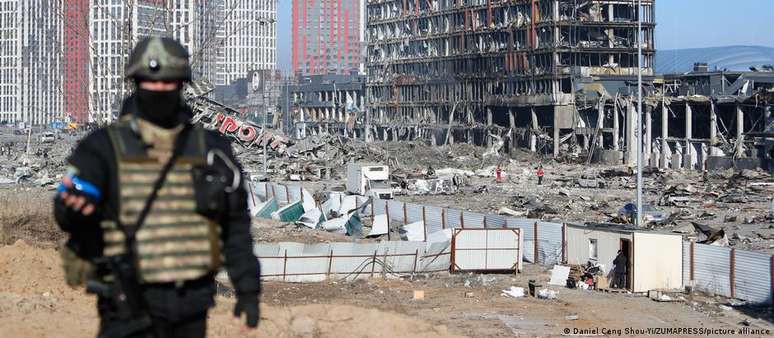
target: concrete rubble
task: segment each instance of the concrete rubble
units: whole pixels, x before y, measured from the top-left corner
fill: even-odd
[[[471,211],[500,214],[504,216],[548,220],[574,220],[600,222],[628,222],[617,215],[618,209],[634,200],[635,171],[626,166],[588,165],[583,158],[548,159],[538,154],[516,150],[508,154],[503,150],[484,156],[488,149],[463,143],[435,146],[422,142],[366,142],[327,134],[313,135],[301,140],[292,140],[273,133],[267,146],[268,160],[268,179],[279,182],[291,180],[293,174],[313,191],[342,191],[345,163],[352,161],[366,161],[389,164],[397,199],[427,205],[463,207]],[[665,220],[647,225],[659,231],[673,232],[704,241],[706,236],[694,226],[694,222],[724,231],[726,240],[717,243],[750,250],[774,252],[774,211],[771,198],[774,194],[774,178],[766,171],[745,169],[701,172],[646,167],[643,172],[645,200],[666,214]],[[54,143],[38,143],[34,132],[27,150],[27,135],[16,135],[5,129],[1,135],[0,185],[33,185],[53,188],[65,171],[65,158],[75,143],[84,133],[74,135],[64,134]],[[319,228],[321,223],[351,215],[338,207],[315,211],[305,204],[301,213],[294,213],[295,222],[308,229]],[[250,148],[235,142],[234,150],[248,174],[261,173],[263,165],[263,142],[258,140]],[[269,202],[258,207],[253,205],[252,215],[262,213],[267,218],[280,209],[281,201]],[[369,210],[359,213],[364,237],[375,231]],[[538,164],[542,164],[546,172],[544,184],[538,187],[535,171]],[[388,223],[386,235],[401,238],[401,228]],[[377,240],[386,234],[381,223],[371,239]],[[319,197],[310,195],[304,200],[308,203],[318,200],[323,205]],[[497,182],[495,178],[498,165],[501,169],[502,182]]]
[[[491,213],[512,217],[562,221],[581,221],[627,223],[632,220],[619,217],[618,210],[634,200],[636,170],[626,166],[588,165],[581,159],[550,160],[528,152],[519,152],[514,155],[483,156],[484,148],[461,143],[439,147],[416,142],[375,142],[371,143],[325,135],[309,137],[305,142],[290,145],[284,155],[277,153],[269,156],[269,177],[277,181],[289,180],[289,174],[300,167],[306,181],[299,184],[321,191],[343,190],[343,163],[347,161],[368,161],[389,164],[396,198],[402,201],[444,207],[463,207],[471,211]],[[703,172],[646,167],[643,172],[645,200],[664,214],[664,219],[646,225],[658,231],[679,233],[699,241],[702,235],[694,226],[694,222],[725,230],[727,241],[715,241],[716,245],[727,245],[751,250],[774,252],[774,215],[771,197],[774,193],[774,178],[762,170],[732,170]],[[423,241],[425,235],[388,225],[389,236],[404,237],[408,234]],[[240,154],[248,170],[260,165],[255,156],[256,148]],[[543,185],[537,185],[536,168],[541,163],[547,173]],[[372,231],[373,220],[360,213],[366,236]],[[328,166],[330,178],[318,176],[314,170],[307,169]],[[495,180],[497,166],[501,168],[501,183]],[[306,227],[312,227],[308,218]],[[315,220],[317,213],[309,215]],[[324,220],[332,219],[325,214]],[[343,213],[332,217],[342,217]]]
[[[0,185],[32,185],[54,189],[55,185],[60,179],[66,168],[65,160],[77,140],[86,134],[82,131],[62,131],[56,134],[55,142],[40,142],[39,138],[41,131],[35,131],[30,134],[26,133],[13,133],[10,129],[2,128],[0,132]]]
[[[407,185],[399,199],[408,202],[449,207],[463,207],[471,211],[493,213],[511,217],[522,217],[546,220],[570,220],[623,223],[631,221],[618,217],[618,211],[627,203],[633,202],[636,183],[636,171],[626,166],[611,166],[589,165],[568,160],[549,160],[527,153],[520,153],[515,156],[488,157],[486,162],[467,163],[454,159],[441,168],[431,159],[435,175],[454,174],[464,178],[464,184],[458,185],[454,194],[431,194],[423,182],[429,181],[426,175],[428,165],[407,163],[393,179],[399,181],[417,177]],[[774,236],[772,202],[774,194],[774,177],[761,170],[732,170],[700,172],[687,170],[674,170],[647,167],[643,170],[645,201],[664,214],[664,219],[646,225],[658,231],[680,233],[694,239],[700,235],[691,222],[706,224],[718,229],[725,228],[728,235],[728,245],[750,250],[774,252],[774,242],[768,239]],[[536,168],[540,162],[546,170],[546,177],[542,186],[537,185]],[[489,173],[499,163],[502,170],[503,182],[499,183]],[[442,160],[449,146],[437,149],[436,161]],[[411,151],[402,151],[403,158],[413,158]],[[731,238],[732,231],[739,233],[739,239]],[[414,151],[422,153],[422,145]],[[480,155],[484,148],[478,148]]]

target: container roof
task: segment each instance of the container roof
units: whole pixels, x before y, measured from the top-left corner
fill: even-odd
[[[623,233],[636,233],[634,232],[644,233],[675,236],[682,236],[681,234],[673,233],[666,233],[662,231],[658,231],[653,229],[643,228],[630,224],[603,223],[589,222],[583,223],[575,222],[573,223],[567,223],[568,226],[575,228],[580,228],[592,230]]]
[[[750,66],[759,66],[769,64],[774,64],[774,48],[758,46],[727,46],[723,47],[697,48],[689,49],[667,50],[659,50],[656,54],[656,62],[655,69],[657,74],[674,74],[691,72],[695,63],[699,62],[708,63],[708,70],[725,69],[732,71],[748,71]]]

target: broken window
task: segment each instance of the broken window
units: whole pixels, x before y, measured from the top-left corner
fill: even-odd
[[[597,239],[589,239],[589,259],[592,260],[597,260],[598,258],[598,246]]]

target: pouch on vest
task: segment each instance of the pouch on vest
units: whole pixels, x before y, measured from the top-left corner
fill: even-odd
[[[199,214],[213,220],[218,219],[225,214],[227,207],[226,202],[227,194],[234,192],[239,187],[241,174],[238,168],[230,158],[219,149],[212,149],[207,154],[207,166],[195,166],[193,169],[193,175],[196,204],[196,209]]]
[[[95,265],[90,261],[80,257],[68,246],[65,245],[60,248],[60,253],[62,261],[62,267],[64,271],[66,283],[72,287],[85,286],[87,279],[91,277],[95,271]]]

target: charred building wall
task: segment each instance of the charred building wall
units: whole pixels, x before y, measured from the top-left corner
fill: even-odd
[[[569,139],[580,121],[576,101],[577,89],[592,83],[612,82],[626,88],[626,83],[637,78],[637,1],[479,0],[370,0],[367,7],[367,27],[368,45],[366,63],[368,77],[367,94],[373,137],[380,139],[422,138],[437,143],[455,142],[488,143],[491,134],[507,136],[509,147],[519,145],[559,154],[561,141]],[[653,0],[642,2],[644,66],[645,75],[652,75],[654,54],[653,43],[654,22]]]
[[[309,121],[328,122],[327,130],[353,131],[349,135],[381,140],[421,140],[438,145],[459,142],[488,145],[496,139],[505,139],[505,152],[521,146],[551,156],[574,156],[613,163],[636,163],[636,143],[642,141],[645,163],[655,166],[702,169],[742,158],[771,157],[771,104],[774,91],[774,68],[744,73],[710,69],[700,64],[692,73],[673,75],[654,75],[655,0],[643,0],[639,9],[636,0],[369,0],[367,4],[367,78],[364,110],[331,118],[326,115],[307,116],[302,126],[323,129]],[[642,36],[643,110],[637,109],[638,35]],[[642,18],[642,31],[638,34],[638,17]],[[341,127],[330,129],[330,123],[339,123]]]
[[[653,166],[702,170],[707,169],[722,169],[730,167],[745,168],[761,167],[772,170],[772,142],[774,135],[774,121],[771,115],[774,101],[774,70],[741,72],[717,70],[710,71],[698,64],[692,73],[660,76],[647,91],[644,108],[643,142],[645,162]]]
[[[366,80],[365,76],[354,73],[348,75],[337,74],[298,76],[295,84],[289,87],[290,102],[293,106],[294,136],[298,138],[325,133],[337,134],[360,138],[364,137],[362,122],[365,100],[365,88]],[[360,127],[356,128],[357,117],[360,117]]]

